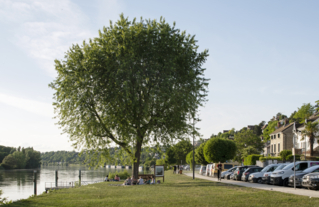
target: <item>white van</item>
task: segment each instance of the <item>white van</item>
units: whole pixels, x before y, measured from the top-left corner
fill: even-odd
[[[206,174],[204,175],[209,176],[214,176],[213,171],[213,164],[208,164],[206,167]]]
[[[270,177],[270,184],[288,186],[289,181],[288,181],[290,174],[291,176],[294,172],[294,163],[292,163],[288,165],[281,170],[279,171],[273,172]],[[319,165],[319,161],[299,161],[295,163],[295,172],[298,173],[299,173],[306,169],[315,165]]]
[[[199,170],[199,174],[201,175],[205,175],[206,171],[206,166],[201,166]]]

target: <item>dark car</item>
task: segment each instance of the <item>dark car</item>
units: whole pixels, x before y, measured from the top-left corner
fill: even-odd
[[[221,179],[226,179],[229,174],[230,177],[230,174],[234,172],[234,171],[237,167],[238,166],[234,167],[233,167],[229,169],[228,170],[221,173]]]
[[[251,173],[261,172],[260,171],[264,168],[258,167],[260,166],[256,166],[254,167],[250,167],[245,170],[242,175],[241,180],[246,182],[247,180],[248,182],[248,178]]]
[[[302,186],[306,188],[314,190],[318,190],[319,188],[319,173],[317,172],[313,173],[312,173],[304,175],[302,179]]]
[[[257,167],[255,166],[240,166],[236,168],[233,174],[233,180],[237,180],[237,181],[241,180],[241,177],[244,171],[249,168],[252,167]]]
[[[294,175],[292,175],[289,177],[289,181],[288,185],[294,187],[294,177],[295,179],[296,187],[301,187],[302,185],[302,179],[304,176],[305,175],[311,173],[319,172],[319,165],[315,165],[317,166],[313,166],[306,169],[300,173],[297,173],[295,178]]]

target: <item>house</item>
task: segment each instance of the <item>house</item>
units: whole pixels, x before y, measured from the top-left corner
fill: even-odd
[[[309,137],[307,137],[304,139],[302,139],[302,137],[301,130],[302,132],[305,128],[305,126],[303,123],[302,125],[296,126],[296,133],[295,148],[298,150],[300,150],[301,154],[306,154],[306,156],[310,156],[310,146]],[[315,138],[313,147],[315,156],[319,156],[319,147],[318,140],[319,139]],[[319,112],[316,113],[308,118],[307,121],[307,122],[311,121],[312,122],[319,122]]]
[[[284,122],[278,122],[278,124],[275,131],[270,134],[270,144],[269,142],[270,153],[268,153],[272,156],[279,156],[280,152],[283,150],[292,150],[293,146],[293,127],[294,123],[290,123],[290,125],[287,118]]]

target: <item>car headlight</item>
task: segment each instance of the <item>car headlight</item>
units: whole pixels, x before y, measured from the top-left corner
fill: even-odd
[[[284,174],[284,171],[280,171],[278,172],[276,173],[278,174]]]
[[[253,178],[255,176],[253,175],[249,176]]]

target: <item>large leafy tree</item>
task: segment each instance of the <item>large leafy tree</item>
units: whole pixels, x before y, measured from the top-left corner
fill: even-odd
[[[182,32],[175,28],[175,22],[172,27],[161,18],[159,22],[155,20],[128,21],[122,14],[117,22],[99,31],[99,36],[88,42],[83,42],[83,46],[74,45],[67,51],[64,60],[55,60],[55,67],[58,77],[49,85],[54,91],[54,104],[59,124],[77,148],[99,151],[98,156],[108,156],[108,147],[117,145],[123,148],[131,157],[134,161],[133,175],[137,178],[141,149],[144,143],[168,143],[177,138],[182,138],[191,132],[192,128],[188,120],[194,111],[206,100],[208,80],[204,78],[204,70],[202,66],[208,56],[208,51],[198,52],[195,37]]]
[[[188,153],[192,151],[193,147],[189,140],[181,140],[181,141],[177,143],[174,147],[175,156],[176,164],[185,164],[186,162],[186,157]]]
[[[303,123],[305,122],[305,119],[309,118],[315,111],[315,107],[313,106],[309,103],[308,104],[304,104],[301,106],[293,117],[293,118],[297,120],[298,122]]]
[[[204,149],[206,142],[203,143],[196,149],[195,154],[195,162],[200,164],[203,165],[207,165],[209,162],[206,161],[204,153]]]
[[[251,130],[243,130],[243,131],[236,133],[234,137],[234,142],[236,143],[237,149],[236,161],[241,161],[244,157],[249,155],[252,154],[259,154],[262,150],[264,145],[260,138]]]
[[[265,139],[266,140],[270,140],[270,134],[274,131],[276,130],[276,125],[277,127],[278,121],[276,120],[273,120],[269,121],[267,126],[264,130],[263,132],[263,136]]]
[[[204,148],[204,152],[205,160],[208,162],[225,162],[228,160],[233,159],[236,153],[236,144],[232,141],[227,139],[219,138],[213,138],[209,140],[208,140],[205,145]]]
[[[310,122],[305,123],[305,129],[301,132],[303,140],[304,139],[306,139],[308,137],[310,145],[310,156],[313,156],[313,146],[315,139],[315,138],[319,138],[318,133],[319,135],[319,122],[314,122],[308,121]]]

